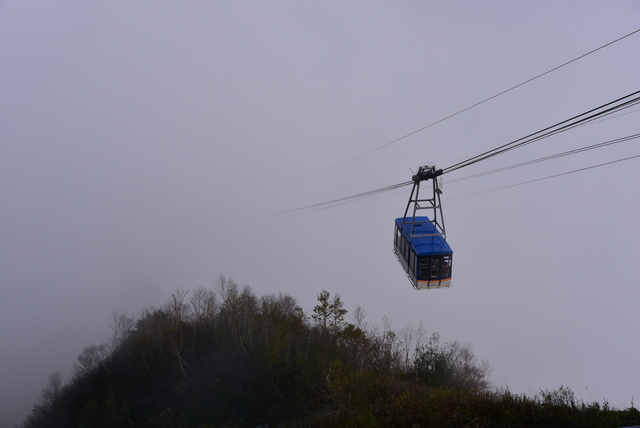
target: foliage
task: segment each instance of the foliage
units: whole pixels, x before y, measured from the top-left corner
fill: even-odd
[[[345,327],[344,315],[348,312],[343,307],[343,303],[338,293],[335,294],[332,300],[330,298],[330,293],[324,289],[318,296],[318,305],[315,306],[313,310],[312,318],[318,326],[333,333],[338,332]]]
[[[438,333],[433,333],[427,344],[419,347],[414,358],[413,373],[416,379],[433,388],[443,388],[452,387],[457,389],[475,392],[480,392],[488,389],[489,385],[487,378],[489,367],[487,361],[477,362],[470,344],[462,344],[456,341],[445,344],[440,344],[440,337]]]
[[[309,318],[293,297],[285,294],[257,297],[248,286],[241,287],[230,278],[219,277],[216,291],[201,288],[191,292],[177,289],[162,308],[145,310],[137,320],[125,314],[114,314],[110,324],[113,334],[107,344],[87,346],[79,355],[72,378],[65,385],[60,374],[54,373],[42,393],[40,401],[23,423],[23,428],[48,427],[237,427],[250,426],[350,426],[357,427],[416,426],[433,427],[582,426],[622,426],[640,423],[640,416],[635,409],[619,411],[597,404],[577,404],[571,390],[562,386],[556,391],[542,391],[533,398],[490,390],[488,363],[477,360],[470,345],[455,341],[444,343],[436,332],[428,336],[423,325],[395,331],[386,318],[381,329],[368,325],[363,308],[356,307],[353,325],[345,320],[347,312],[339,295],[322,290]]]

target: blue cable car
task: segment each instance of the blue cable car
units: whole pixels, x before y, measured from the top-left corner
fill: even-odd
[[[428,217],[423,216],[419,217],[397,218],[395,222],[394,253],[415,289],[422,289],[451,287],[452,259],[453,251],[443,237],[437,234],[437,230]]]
[[[453,252],[446,239],[442,210],[440,201],[441,187],[438,177],[442,174],[442,170],[437,170],[432,166],[420,166],[418,172],[413,177],[414,185],[403,217],[395,219],[395,227],[393,252],[404,270],[414,289],[429,289],[450,287],[452,278],[452,260]],[[419,197],[420,182],[430,179],[433,183],[431,196],[424,198]],[[432,216],[417,216],[418,210],[431,210]],[[413,203],[413,215],[407,215]]]

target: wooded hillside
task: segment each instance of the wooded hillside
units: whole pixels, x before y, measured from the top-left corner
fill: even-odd
[[[489,364],[476,358],[470,345],[455,341],[443,343],[437,333],[430,333],[422,326],[393,331],[388,324],[380,328],[366,322],[364,309],[358,307],[348,318],[339,295],[321,291],[312,314],[307,315],[292,296],[284,294],[257,297],[248,286],[240,287],[231,279],[220,277],[215,291],[201,288],[191,292],[178,289],[161,309],[146,310],[137,320],[124,314],[114,314],[111,325],[113,335],[106,344],[87,346],[79,356],[73,376],[65,383],[58,373],[52,374],[39,402],[25,421],[22,427],[135,427],[306,426],[435,426],[439,427],[514,426],[622,426],[640,423],[640,412],[633,408],[621,411],[597,404],[577,404],[569,388],[543,392],[531,398],[490,390]]]

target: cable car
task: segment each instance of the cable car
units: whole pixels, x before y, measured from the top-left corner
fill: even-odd
[[[413,177],[414,185],[403,217],[395,218],[395,227],[393,252],[404,270],[413,287],[417,290],[450,287],[452,278],[452,263],[453,251],[447,242],[440,200],[442,170],[436,170],[434,166],[421,166]],[[425,198],[420,198],[420,182],[432,180],[431,193]],[[432,213],[431,217],[417,215],[420,210],[428,210]],[[411,206],[413,210],[412,215],[408,216]]]

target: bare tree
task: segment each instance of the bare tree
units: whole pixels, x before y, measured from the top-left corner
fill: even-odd
[[[217,279],[216,283],[218,291],[223,303],[227,301],[233,301],[238,297],[239,293],[239,287],[233,278],[227,278],[221,274]]]
[[[112,361],[111,360],[115,352],[120,346],[123,343],[129,338],[135,325],[134,317],[130,317],[125,313],[114,312],[112,315],[112,321],[109,325],[112,331],[112,336],[106,346],[106,350],[109,358],[103,360],[103,366],[108,370],[110,369]]]
[[[171,323],[168,316],[165,311],[152,308],[147,308],[141,311],[139,320],[136,325],[137,338],[136,344],[148,374],[155,378],[152,372],[150,365],[156,358],[156,351],[164,360],[165,356],[165,344],[169,341],[165,339],[170,333],[170,327]]]
[[[238,320],[240,324],[241,339],[242,343],[247,343],[249,347],[253,351],[256,315],[258,311],[258,300],[257,298],[248,285],[245,285],[240,296],[239,318]]]
[[[186,324],[189,320],[191,313],[191,307],[187,304],[186,299],[188,291],[183,289],[179,289],[171,294],[171,299],[165,308],[170,320],[170,328],[169,335],[167,336],[169,348],[176,358],[179,366],[183,374],[187,376],[185,367],[191,369],[184,359],[184,353],[186,344],[185,331],[188,327]]]
[[[352,318],[354,322],[354,326],[359,329],[363,331],[365,331],[367,326],[367,324],[365,320],[367,315],[367,314],[366,310],[359,305],[356,305],[356,307],[353,313]]]
[[[408,370],[410,366],[412,354],[414,349],[414,345],[416,333],[415,329],[411,326],[405,326],[400,332],[399,346],[402,359],[403,369]]]
[[[52,408],[58,401],[62,395],[63,381],[62,375],[56,371],[50,375],[47,387],[42,390],[41,394],[42,406],[47,409]]]
[[[114,312],[112,315],[112,322],[109,324],[112,331],[112,335],[108,346],[111,353],[117,349],[130,335],[135,325],[134,319],[125,313]]]
[[[201,326],[210,325],[213,321],[218,310],[218,304],[215,293],[211,290],[200,287],[193,292],[190,299],[191,309],[192,316],[196,325]]]
[[[423,321],[421,320],[419,323],[417,329],[416,327],[415,335],[414,339],[415,343],[414,351],[421,348],[424,342],[427,335],[427,330],[425,326]]]
[[[107,347],[104,345],[92,345],[85,347],[78,357],[78,361],[75,365],[75,374],[78,378],[92,373],[102,365],[108,356]]]
[[[487,378],[491,369],[486,361],[478,361],[470,344],[456,341],[442,344],[438,333],[433,333],[427,343],[419,348],[414,359],[414,373],[418,379],[430,386],[439,387],[447,387],[475,392],[484,391],[490,387],[490,383]]]
[[[180,325],[183,323],[188,322],[191,314],[191,307],[187,304],[186,299],[189,291],[184,289],[178,289],[173,293],[171,295],[171,301],[167,304],[166,309],[172,321],[176,325]]]
[[[218,280],[218,285],[219,293],[222,299],[220,310],[220,315],[229,333],[232,343],[240,347],[244,353],[248,356],[248,351],[253,348],[253,341],[255,330],[256,316],[258,312],[258,299],[253,293],[250,287],[246,284],[241,290],[237,283],[232,279],[227,279],[222,276]]]
[[[478,361],[473,351],[473,346],[469,343],[462,343],[454,341],[448,344],[448,352],[449,364],[452,369],[452,377],[451,382],[454,387],[465,390],[477,392],[486,390],[490,387],[490,383],[487,379],[491,370],[488,362],[484,360]]]

